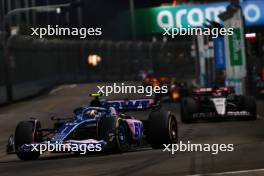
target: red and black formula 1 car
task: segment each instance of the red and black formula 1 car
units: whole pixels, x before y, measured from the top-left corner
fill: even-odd
[[[194,89],[192,96],[182,99],[181,104],[181,116],[182,122],[187,123],[195,122],[198,119],[213,118],[220,117],[218,118],[235,117],[239,117],[239,118],[243,117],[249,120],[256,120],[256,103],[254,97],[239,95],[235,95],[234,91],[232,87],[215,87],[211,88],[200,88]]]

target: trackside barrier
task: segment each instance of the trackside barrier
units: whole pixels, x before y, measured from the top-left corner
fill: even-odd
[[[129,80],[135,80],[141,70],[151,71],[160,75],[173,75],[180,78],[194,74],[194,66],[190,54],[190,42],[186,41],[176,42],[164,42],[116,41],[106,41],[100,40],[96,41],[78,40],[38,39],[26,36],[16,36],[11,40],[9,49],[10,53],[12,69],[12,78],[14,99],[16,100],[30,96],[37,93],[41,90],[57,84],[99,82],[106,81]],[[5,87],[4,75],[5,75],[1,45],[0,52],[0,104],[5,101]],[[88,65],[88,56],[95,53],[101,57],[101,62],[96,66]]]

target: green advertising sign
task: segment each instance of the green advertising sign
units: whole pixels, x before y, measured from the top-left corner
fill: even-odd
[[[230,62],[231,66],[235,66],[242,65],[243,63],[243,53],[241,44],[242,44],[241,32],[240,28],[234,28],[233,32],[235,33],[233,35],[229,35],[228,38],[230,54]]]
[[[135,9],[135,17],[136,29],[138,34],[163,33],[165,28],[176,28],[183,27],[181,28],[195,27],[199,27],[203,26],[203,23],[208,19],[212,21],[220,22],[220,19],[218,17],[219,14],[225,11],[229,3],[227,2],[222,2],[218,3],[199,4],[189,5],[165,6],[151,8]],[[246,2],[241,3],[245,19],[246,26],[255,26],[264,25],[264,16],[262,10],[264,7],[264,2],[260,1],[252,1]]]
[[[200,5],[190,6],[192,5],[175,6],[177,7],[169,6],[152,8],[144,9],[139,9],[135,11],[135,16],[137,33],[143,34],[152,33],[163,33],[165,28],[178,28],[183,27],[181,28],[196,27],[201,27],[206,20],[207,19],[220,22],[219,17],[218,19],[218,14],[225,11],[227,3],[219,3],[215,4],[213,3],[208,6]]]

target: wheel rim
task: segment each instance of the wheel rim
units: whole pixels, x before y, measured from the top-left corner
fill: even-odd
[[[119,127],[118,128],[118,137],[120,145],[125,145],[127,143],[126,134],[126,129],[124,123],[120,123]]]

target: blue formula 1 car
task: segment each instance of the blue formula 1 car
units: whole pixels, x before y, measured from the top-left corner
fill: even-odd
[[[53,118],[53,120],[57,120],[54,124],[54,129],[42,129],[40,122],[36,119],[32,119],[28,121],[23,121],[17,124],[14,135],[10,135],[7,146],[7,154],[15,153],[21,160],[33,160],[38,159],[43,149],[48,149],[48,145],[53,145],[51,152],[68,152],[81,153],[81,147],[85,147],[89,152],[94,151],[101,151],[109,153],[116,152],[122,152],[130,150],[147,142],[155,149],[162,148],[164,144],[169,144],[176,143],[178,138],[178,131],[176,118],[170,111],[162,111],[160,107],[155,103],[153,99],[123,100],[113,100],[109,101],[100,99],[96,97],[91,102],[89,106],[80,107],[74,110],[74,117],[70,119],[57,119]],[[144,110],[149,108],[151,111],[146,120],[138,120],[132,116],[126,114],[125,111],[140,110]],[[62,148],[56,146],[64,146],[63,151]]]

